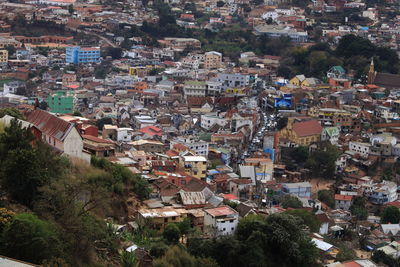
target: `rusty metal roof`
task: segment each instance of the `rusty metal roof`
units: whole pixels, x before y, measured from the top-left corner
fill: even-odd
[[[73,124],[57,117],[45,111],[37,109],[30,113],[27,117],[27,121],[31,123],[35,126],[44,134],[52,137],[61,141],[63,141],[68,134],[74,126]]]

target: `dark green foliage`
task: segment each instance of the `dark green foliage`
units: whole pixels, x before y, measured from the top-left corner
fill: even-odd
[[[363,220],[367,219],[368,215],[368,211],[365,206],[366,206],[365,199],[362,197],[357,196],[353,198],[353,203],[351,207],[350,208],[351,213],[359,220]]]
[[[9,225],[5,228],[1,237],[1,254],[10,257],[38,264],[42,263],[43,260],[62,255],[62,245],[59,234],[55,226],[44,221],[31,214],[26,214],[22,213],[15,216]]]
[[[163,233],[163,237],[165,238],[168,243],[172,244],[176,244],[180,241],[179,240],[181,234],[179,228],[176,224],[168,224],[165,228]]]
[[[398,262],[392,257],[386,254],[382,251],[380,250],[376,250],[373,254],[371,259],[376,263],[382,263],[386,265],[391,267],[395,267],[399,266]]]
[[[387,206],[383,211],[381,218],[381,222],[383,223],[387,223],[398,224],[400,221],[400,212],[398,208],[393,206]]]
[[[211,240],[191,239],[188,244],[189,250],[193,255],[203,257],[210,257],[216,260],[219,265],[223,267],[228,266],[315,266],[318,259],[318,251],[307,234],[302,228],[302,219],[286,214],[273,214],[265,218],[258,216],[249,216],[239,221],[237,232],[235,237],[227,237]]]
[[[284,117],[280,118],[279,119],[277,122],[277,130],[281,130],[286,127],[288,122],[288,118]]]
[[[331,208],[334,208],[335,206],[335,202],[333,193],[329,190],[321,190],[319,191],[318,192],[318,200],[319,200],[324,203]]]
[[[340,152],[336,146],[330,144],[326,144],[319,149],[311,153],[309,158],[306,163],[306,167],[310,169],[315,177],[319,177],[329,179],[333,179],[335,172],[335,167],[336,169],[335,163],[340,154]]]
[[[1,109],[0,110],[0,118],[5,117],[3,116],[8,115],[14,117],[14,118],[23,120],[24,118],[24,117],[17,109],[13,108],[3,108]]]
[[[314,213],[311,212],[307,210],[300,209],[296,209],[294,210],[290,210],[285,212],[285,213],[293,216],[298,217],[302,219],[304,225],[305,225],[309,228],[311,232],[318,232],[320,228],[321,224],[321,223]]]
[[[113,58],[111,59],[120,59],[122,56],[122,50],[121,48],[109,47],[104,51],[103,57],[109,56]]]
[[[109,189],[113,189],[117,194],[123,195],[129,191],[133,191],[140,200],[147,199],[150,193],[150,188],[148,182],[139,175],[134,174],[127,168],[118,164],[114,164],[103,158],[92,157],[91,162],[92,165],[98,168],[105,170],[106,172],[99,176],[96,176],[90,179],[91,183],[102,185]],[[122,186],[126,191],[121,192]]]
[[[155,258],[160,258],[165,255],[165,254],[169,247],[166,243],[162,242],[155,242],[154,244],[153,242],[150,248],[150,255],[154,257]]]
[[[174,247],[170,247],[163,257],[156,260],[153,264],[154,267],[218,267],[218,264],[214,260],[207,258],[196,258],[191,255],[184,249],[177,246],[172,246]]]
[[[303,207],[301,202],[297,197],[287,194],[288,195],[284,195],[281,199],[281,203],[282,207],[286,209],[287,208],[301,208]]]
[[[342,262],[356,259],[357,257],[356,253],[351,249],[343,246],[342,248],[341,246],[339,253],[337,255],[336,260]]]
[[[290,152],[290,157],[298,163],[302,163],[306,162],[309,156],[309,151],[308,147],[300,146],[295,148]]]
[[[106,117],[102,118],[98,120],[97,119],[96,126],[100,129],[98,130],[102,130],[105,124],[112,124],[112,119],[109,117]]]

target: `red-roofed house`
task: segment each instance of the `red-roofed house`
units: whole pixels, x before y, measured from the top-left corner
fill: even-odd
[[[351,205],[352,205],[353,196],[349,195],[345,195],[335,194],[335,209],[338,209],[349,210]]]
[[[87,162],[90,162],[90,154],[83,151],[83,140],[77,129],[75,127],[73,123],[68,122],[49,113],[43,110],[37,109],[28,114],[27,115],[27,121],[35,126],[41,133],[41,139],[48,144],[58,151],[71,157],[78,158]]]
[[[210,235],[214,237],[218,236],[227,235],[232,235],[236,230],[238,224],[239,216],[238,212],[234,210],[228,206],[220,206],[220,207],[209,209],[205,209],[204,220],[205,231]]]
[[[154,126],[149,126],[142,128],[138,131],[143,133],[148,136],[151,137],[155,136],[159,136],[161,137],[163,133],[162,131],[163,130],[159,128]]]
[[[280,131],[280,137],[288,140],[298,145],[307,146],[315,142],[319,142],[321,138],[321,134],[323,129],[319,121],[315,119],[303,120],[299,120],[296,118],[289,118],[288,123],[286,127]]]

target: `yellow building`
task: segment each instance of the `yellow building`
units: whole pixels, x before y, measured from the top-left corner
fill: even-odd
[[[188,211],[184,209],[169,207],[164,207],[162,208],[157,208],[153,209],[143,208],[137,211],[136,217],[138,224],[143,225],[149,226],[159,231],[163,231],[168,224],[173,223],[178,223],[184,220],[188,216]]]
[[[318,142],[321,140],[322,127],[317,119],[300,120],[294,117],[288,119],[288,123],[286,127],[280,131],[280,139],[286,139],[291,142],[303,146],[307,146],[313,143]]]
[[[248,88],[242,87],[244,88],[227,88],[225,91],[226,94],[230,95],[241,96],[245,96],[247,94]]]
[[[129,67],[129,75],[143,77],[147,75],[149,69],[146,67],[141,66],[139,67]]]
[[[289,80],[289,83],[296,86],[301,87],[314,87],[320,84],[322,82],[315,78],[307,78],[303,75],[296,75],[296,76]]]
[[[222,62],[222,54],[218,52],[212,51],[205,53],[204,62],[204,68],[207,69],[216,69],[221,68]]]
[[[273,168],[274,170],[273,164],[274,166],[272,159],[264,157],[265,158],[246,158],[244,164],[242,165],[249,166],[254,166],[257,178],[261,180],[271,180],[273,176]]]
[[[207,164],[207,159],[203,156],[181,156],[180,159],[180,165],[185,171],[187,173],[194,177],[201,179],[202,179],[206,178]]]
[[[8,61],[8,51],[6,50],[0,50],[0,63],[7,63]]]

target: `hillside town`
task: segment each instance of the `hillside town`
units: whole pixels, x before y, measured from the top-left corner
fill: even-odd
[[[23,138],[36,152],[43,142],[53,156],[72,162],[74,176],[81,176],[90,171],[93,177],[101,172],[115,175],[120,170],[123,183],[115,184],[105,177],[88,184],[99,187],[112,184],[112,206],[107,209],[96,210],[98,191],[77,186],[75,195],[67,201],[80,203],[86,213],[94,202],[93,212],[115,230],[123,257],[132,254],[137,265],[122,265],[105,252],[108,264],[95,266],[180,266],[170,262],[166,265],[157,265],[176,249],[172,244],[185,246],[195,260],[204,259],[203,266],[273,266],[282,260],[282,266],[308,266],[347,267],[400,266],[400,201],[398,197],[400,178],[400,14],[398,1],[324,0],[300,1],[277,0],[251,1],[231,0],[179,1],[133,0],[111,1],[46,0],[30,1],[20,0],[0,3],[0,162],[12,156],[13,145],[4,141],[13,128],[15,147]],[[282,219],[282,213],[301,219],[295,223],[316,252],[312,262],[304,260],[294,263],[277,252],[267,264],[229,261],[205,249],[209,241],[218,244],[230,238],[243,243],[243,234],[252,221]],[[0,265],[9,266],[18,261],[47,266],[58,266],[54,255],[41,257],[11,252],[7,237],[12,237],[10,214],[26,212],[61,225],[41,201],[56,204],[55,198],[43,198],[52,187],[51,183],[35,182],[36,195],[29,200],[12,189],[6,174],[22,175],[8,163],[0,166],[0,234],[4,229],[4,247],[0,247]],[[164,238],[170,247],[161,249],[160,238]],[[66,260],[65,266],[94,266],[83,265]],[[11,182],[25,188],[23,180]],[[173,230],[178,231],[178,238],[171,237]],[[20,162],[31,163],[21,156]],[[45,157],[38,151],[38,160]]]

